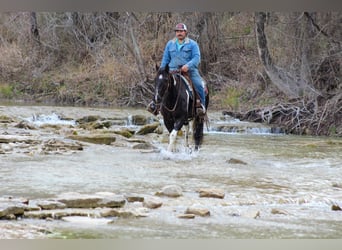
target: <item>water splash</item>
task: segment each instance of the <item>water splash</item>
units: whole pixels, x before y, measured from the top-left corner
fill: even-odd
[[[34,114],[30,117],[26,118],[24,118],[24,120],[37,126],[40,126],[48,124],[51,125],[69,125],[74,126],[76,125],[76,121],[74,120],[65,120],[61,118],[58,114],[54,113],[53,113],[49,115],[41,114],[38,115]]]
[[[195,151],[193,150],[195,149],[186,147],[183,145],[177,145],[177,151],[175,152],[171,152],[169,151],[164,147],[163,146],[159,147],[160,151],[159,158],[164,159],[162,160],[181,161],[190,161],[197,157],[199,153],[199,151]]]

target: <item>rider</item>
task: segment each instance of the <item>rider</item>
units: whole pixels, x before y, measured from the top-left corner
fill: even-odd
[[[161,63],[160,68],[165,68],[168,64],[171,71],[180,69],[182,73],[188,72],[189,76],[195,87],[198,94],[199,94],[201,107],[196,108],[199,115],[204,115],[206,111],[205,106],[205,89],[204,82],[202,78],[199,73],[198,66],[200,62],[200,50],[197,42],[187,37],[187,26],[183,23],[178,23],[175,28],[176,37],[169,41],[166,45]],[[148,111],[156,115],[158,110],[153,100],[148,106]]]

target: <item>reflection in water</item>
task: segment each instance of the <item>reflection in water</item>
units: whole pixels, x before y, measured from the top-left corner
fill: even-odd
[[[267,134],[239,133],[219,133],[211,130],[205,132],[204,144],[200,152],[189,153],[181,146],[178,153],[165,152],[166,142],[154,140],[154,145],[159,148],[159,152],[146,153],[127,147],[118,147],[106,145],[87,144],[84,150],[70,155],[39,155],[9,154],[1,155],[0,172],[0,194],[31,198],[52,198],[61,193],[73,191],[88,194],[105,191],[121,194],[139,194],[145,196],[152,196],[164,186],[174,184],[182,186],[183,196],[176,198],[162,198],[164,206],[149,213],[149,217],[136,219],[115,219],[110,223],[89,218],[71,221],[55,221],[47,223],[35,220],[29,222],[33,225],[46,227],[55,233],[50,237],[85,238],[342,238],[342,217],[340,212],[331,210],[332,204],[342,204],[342,168],[341,140],[322,137],[310,137]],[[210,209],[211,217],[196,217],[193,221],[176,218],[190,206],[195,205]],[[68,116],[95,113],[107,117],[114,114],[130,113],[131,111],[115,111],[108,109],[91,109],[74,108]],[[225,191],[225,199],[200,198],[197,191],[201,188],[219,188]],[[211,124],[221,124],[217,114],[213,114]],[[235,164],[228,162],[232,158],[240,160],[246,164]],[[59,136],[46,133],[46,136]]]

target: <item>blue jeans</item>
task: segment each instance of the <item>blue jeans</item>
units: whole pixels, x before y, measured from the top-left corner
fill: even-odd
[[[191,79],[198,94],[199,94],[201,103],[205,106],[205,96],[204,81],[200,75],[198,69],[189,71],[189,76]]]

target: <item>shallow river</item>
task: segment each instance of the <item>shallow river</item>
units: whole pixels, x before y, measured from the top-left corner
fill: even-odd
[[[200,151],[190,154],[181,148],[178,153],[169,153],[165,151],[166,145],[165,140],[152,139],[153,144],[161,150],[156,152],[144,152],[127,147],[117,147],[110,145],[86,144],[84,150],[72,154],[50,155],[30,155],[17,153],[0,155],[0,196],[26,197],[30,199],[45,198],[52,198],[61,193],[73,191],[88,194],[99,192],[111,192],[119,194],[137,194],[145,196],[152,196],[164,186],[172,184],[179,185],[184,193],[180,198],[163,199],[163,206],[144,218],[124,219],[116,219],[110,223],[104,219],[76,218],[72,221],[55,220],[51,221],[24,219],[17,221],[0,221],[0,238],[162,238],[268,238],[342,238],[342,211],[332,211],[332,205],[342,206],[342,138],[312,137],[265,133],[262,129],[241,133],[227,133],[214,131],[215,125],[232,122],[223,120],[219,112],[209,113],[211,129],[205,131],[203,146]],[[90,108],[0,106],[0,114],[26,119],[39,113],[49,116],[54,112],[77,118],[91,114],[97,114],[103,117],[110,117],[138,113],[149,114],[142,110],[129,110]],[[197,217],[193,219],[181,219],[177,217],[190,206],[204,207],[210,211],[210,217]],[[223,199],[207,198],[199,198],[197,190],[201,188],[215,188],[224,190],[225,195]],[[38,131],[31,132],[43,137],[59,137],[63,139],[63,135]],[[41,235],[34,230],[36,226],[51,233]],[[0,133],[11,133],[10,129],[3,126]],[[232,158],[240,160],[243,164],[229,162]]]

